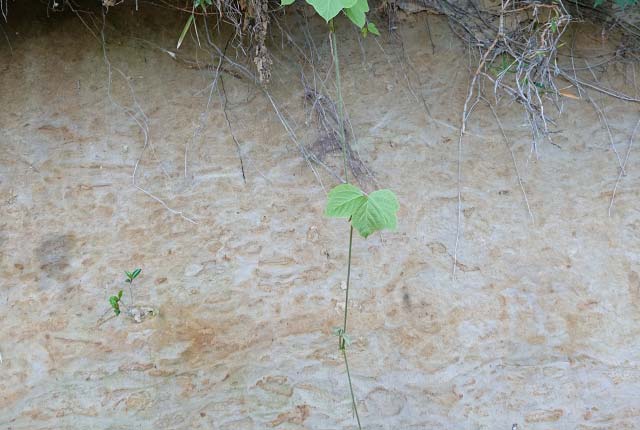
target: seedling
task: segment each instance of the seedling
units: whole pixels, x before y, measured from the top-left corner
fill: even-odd
[[[346,136],[344,130],[344,105],[341,86],[341,79],[334,18],[342,12],[359,28],[364,37],[369,33],[379,36],[380,34],[376,26],[368,20],[366,15],[369,10],[368,0],[306,0],[328,24],[332,56],[335,74],[336,93],[337,97],[338,131],[343,154],[345,184],[338,185],[329,193],[325,215],[329,217],[347,218],[350,222],[349,249],[343,326],[335,329],[333,333],[339,337],[339,350],[343,353],[353,408],[359,430],[361,427],[347,359],[346,348],[351,342],[347,332],[348,301],[353,235],[354,226],[362,237],[366,238],[377,230],[396,228],[396,213],[399,207],[397,199],[393,192],[386,190],[379,190],[368,195],[358,188],[348,183],[348,169]],[[291,5],[296,0],[281,0],[281,6]]]
[[[133,282],[138,276],[141,272],[140,268],[130,271],[125,271],[126,278],[125,282],[129,284],[130,300],[130,306],[132,306],[134,302],[133,297],[133,290],[132,288]],[[123,290],[120,290],[117,295],[111,296],[109,300],[110,305],[116,316],[119,316],[121,312],[120,305],[123,304],[122,300]]]
[[[398,200],[393,192],[385,189],[376,191],[368,195],[358,188],[350,184],[341,184],[332,189],[329,193],[325,213],[325,217],[344,218],[349,220],[350,226],[347,271],[343,325],[333,330],[339,341],[338,346],[344,358],[353,410],[358,424],[358,428],[362,429],[359,417],[347,358],[346,347],[350,345],[351,341],[347,331],[348,304],[350,281],[353,235],[354,227],[365,240],[371,234],[384,229],[395,229],[397,222],[396,212],[399,208]]]

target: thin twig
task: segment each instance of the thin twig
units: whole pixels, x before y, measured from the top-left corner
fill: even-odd
[[[614,201],[616,194],[618,186],[622,178],[625,174],[625,168],[630,154],[631,148],[633,144],[636,133],[640,125],[640,118],[636,123],[636,124],[631,134],[623,162],[622,168],[620,170],[613,189],[609,207],[608,212],[609,217],[612,217],[612,212]]]
[[[138,185],[136,181],[136,175],[139,164],[146,149],[150,145],[148,124],[147,117],[137,101],[134,90],[126,76],[119,68],[113,66],[108,57],[106,47],[106,38],[105,34],[106,20],[106,15],[104,7],[102,11],[103,23],[101,33],[102,48],[104,61],[107,67],[108,78],[107,87],[107,94],[112,104],[120,109],[136,123],[142,132],[144,137],[144,143],[140,156],[135,163],[132,174],[132,185],[143,193],[159,203],[172,214],[177,215],[191,223],[197,224],[197,222],[183,213],[168,206],[165,201]],[[122,106],[113,99],[111,91],[113,69],[119,73],[128,86],[134,101],[134,109]]]
[[[477,103],[477,99],[470,109],[469,104],[473,96],[476,83],[481,71],[485,64],[489,56],[497,44],[499,37],[497,37],[483,56],[475,72],[472,76],[467,95],[462,112],[458,138],[457,153],[457,214],[455,244],[453,256],[452,277],[455,280],[459,242],[461,229],[462,215],[462,193],[461,189],[462,177],[462,141],[465,133],[468,117]]]
[[[525,204],[529,216],[532,223],[535,223],[535,219],[528,200],[527,194],[525,190],[523,181],[519,171],[517,163],[513,149],[511,145],[497,113],[494,106],[486,99],[483,97],[481,97],[485,102],[490,109],[494,117],[505,142],[505,145],[509,151],[516,175],[519,185]]]

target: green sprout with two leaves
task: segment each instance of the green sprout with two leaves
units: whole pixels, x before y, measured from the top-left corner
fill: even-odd
[[[133,304],[133,291],[132,286],[134,281],[138,276],[141,272],[140,268],[130,271],[125,271],[126,278],[124,282],[128,283],[130,295],[131,304]],[[110,305],[116,316],[120,315],[121,311],[120,307],[122,303],[123,290],[121,290],[115,295],[110,297],[109,300]]]

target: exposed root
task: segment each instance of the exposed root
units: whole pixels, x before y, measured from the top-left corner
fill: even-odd
[[[227,109],[228,102],[228,98],[226,92],[224,84],[224,80],[221,76],[220,80],[221,94],[220,93],[222,107],[224,116],[231,136],[234,142],[236,147],[239,160],[241,173],[243,181],[246,185],[246,178],[243,158],[242,155],[242,151],[239,143],[232,128]]]
[[[317,160],[324,161],[327,154],[334,152],[342,152],[343,150],[341,139],[337,130],[339,126],[338,121],[338,113],[335,103],[328,97],[322,94],[305,82],[303,76],[303,84],[305,98],[311,105],[310,110],[314,113],[320,134],[319,138],[315,142],[310,149]],[[367,174],[367,168],[349,144],[349,133],[345,127],[343,134],[345,138],[345,142],[347,157],[347,162],[350,170],[356,178],[361,178]]]
[[[136,177],[139,164],[142,159],[147,148],[151,147],[152,151],[154,150],[150,140],[149,132],[148,119],[146,115],[137,100],[134,89],[126,75],[118,68],[112,65],[107,54],[105,30],[106,24],[106,14],[103,8],[103,24],[101,32],[101,37],[103,56],[108,74],[107,89],[108,97],[112,104],[124,112],[129,118],[135,122],[142,132],[144,137],[144,143],[141,153],[134,166],[132,174],[132,185],[146,195],[159,203],[168,211],[172,214],[179,216],[190,223],[197,224],[195,220],[188,216],[184,215],[183,211],[174,209],[168,205],[165,201],[137,184]],[[133,107],[127,107],[120,104],[113,99],[111,90],[112,86],[112,79],[113,71],[116,71],[122,78],[126,82],[133,100]],[[168,175],[164,169],[164,173]]]
[[[636,123],[636,124],[631,134],[627,148],[620,171],[617,178],[613,189],[611,198],[610,203],[608,209],[608,213],[609,217],[611,217],[617,190],[623,176],[625,176],[625,168],[627,164],[634,139],[640,126],[640,118]]]

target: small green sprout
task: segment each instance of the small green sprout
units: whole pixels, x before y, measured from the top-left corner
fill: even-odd
[[[141,272],[140,267],[132,271],[126,271],[124,272],[126,276],[125,283],[129,284],[130,298],[130,306],[133,305],[133,294],[132,285],[134,280],[138,277]],[[120,306],[125,303],[122,302],[123,290],[120,290],[117,295],[112,296],[109,298],[109,302],[112,309],[116,316],[118,316],[121,314],[121,310]]]
[[[131,272],[125,271],[127,278],[125,281],[125,282],[130,283],[140,274],[141,270],[141,269],[138,268]]]

